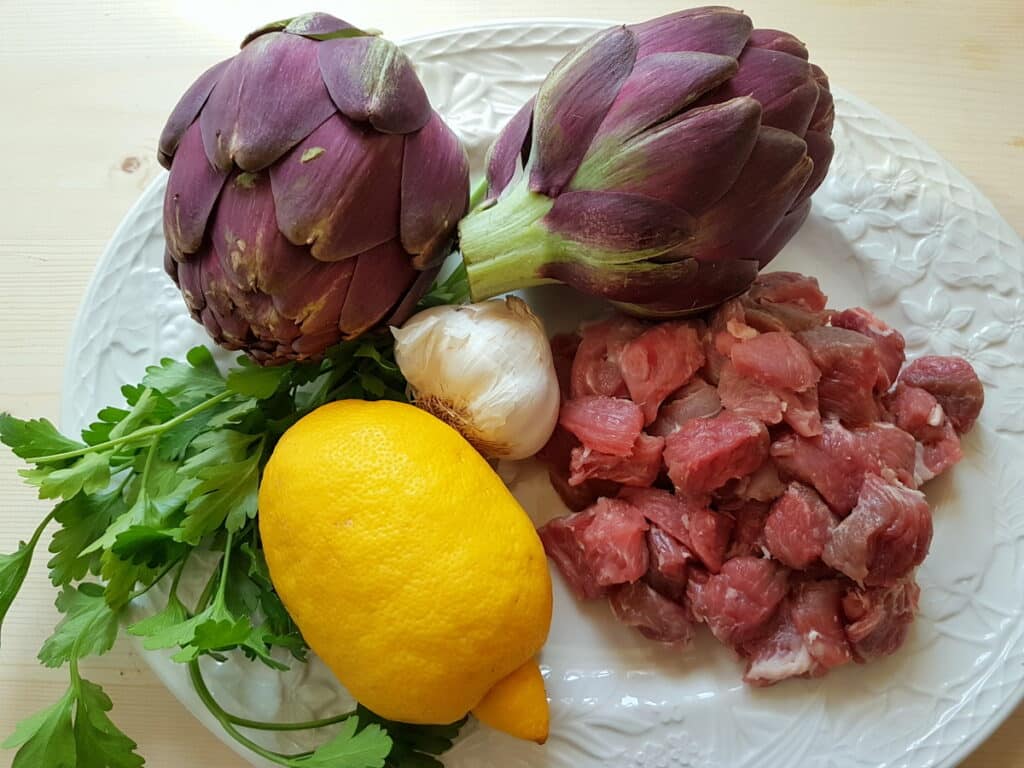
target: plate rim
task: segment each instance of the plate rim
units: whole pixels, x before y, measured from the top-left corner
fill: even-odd
[[[64,356],[60,391],[58,424],[65,430],[70,422],[69,410],[75,383],[70,380],[69,373],[77,351],[83,347],[84,325],[81,321],[88,307],[94,304],[100,283],[97,279],[119,243],[124,240],[133,222],[154,196],[160,193],[168,172],[162,168],[126,211],[113,231],[92,268],[88,284],[76,311]],[[505,30],[599,30],[623,22],[590,18],[558,17],[523,17],[498,19],[482,23],[445,28],[434,28],[412,35],[396,38],[395,43],[405,46],[474,33],[490,33]],[[989,205],[1000,219],[1007,221],[995,204],[976,183],[907,126],[840,86],[832,85],[833,94],[899,129],[906,138],[940,159],[949,173],[966,189]],[[956,766],[990,737],[1024,702],[1024,678],[1022,678],[997,709],[939,762],[934,765],[946,768]],[[178,690],[169,686],[148,658],[152,652],[143,650],[139,641],[133,638],[135,646],[151,671],[182,705],[192,713],[203,727],[233,750],[236,746],[221,730],[207,727],[194,706],[184,700]],[[1014,227],[1007,222],[1019,248],[1024,249],[1024,241]],[[256,764],[255,759],[247,754],[242,757]]]

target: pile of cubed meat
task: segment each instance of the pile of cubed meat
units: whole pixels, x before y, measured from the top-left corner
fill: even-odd
[[[701,319],[652,323],[619,316],[582,326],[577,333],[552,339],[563,396],[558,429],[538,457],[548,465],[552,484],[573,513],[550,521],[539,530],[547,552],[579,599],[607,599],[615,616],[653,640],[686,645],[701,623],[746,661],[746,682],[765,686],[790,677],[820,676],[835,666],[891,654],[902,645],[919,603],[915,571],[928,552],[932,534],[932,514],[919,487],[961,460],[960,436],[971,428],[983,404],[983,389],[972,367],[959,357],[921,357],[905,365],[904,337],[864,309],[830,310],[815,278],[780,271],[761,275],[749,291]]]

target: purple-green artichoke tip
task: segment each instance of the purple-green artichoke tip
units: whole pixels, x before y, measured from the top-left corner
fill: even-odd
[[[329,346],[387,323],[401,323],[431,284],[453,241],[456,226],[468,206],[468,161],[461,143],[433,109],[408,57],[392,43],[324,13],[313,13],[265,26],[249,35],[236,55],[211,67],[191,85],[171,114],[159,142],[159,161],[170,170],[164,206],[165,268],[179,285],[189,310],[219,345],[245,351],[260,363],[320,357]]]
[[[595,35],[565,56],[547,77],[537,94],[512,118],[490,149],[487,168],[488,201],[460,224],[460,242],[474,300],[530,285],[560,282],[613,301],[628,312],[649,316],[675,316],[700,311],[746,289],[757,273],[789,241],[809,214],[811,195],[825,177],[832,155],[833,102],[824,71],[809,62],[805,45],[787,32],[754,28],[746,14],[723,6],[686,10],[636,25],[612,27]]]

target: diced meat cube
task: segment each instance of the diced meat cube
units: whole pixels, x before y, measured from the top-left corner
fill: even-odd
[[[793,587],[790,598],[792,619],[795,627],[802,636],[809,653],[823,671],[850,662],[852,657],[843,622],[842,599],[846,588],[836,579],[801,582]]]
[[[821,435],[823,428],[819,405],[817,388],[812,388],[802,392],[795,392],[787,390],[778,390],[783,402],[783,420],[798,434],[805,437]]]
[[[601,480],[588,480],[577,485],[570,485],[568,469],[560,469],[550,468],[549,473],[549,479],[552,486],[563,502],[570,510],[577,512],[581,511],[592,505],[601,497],[615,497],[618,493],[621,486],[613,482]]]
[[[796,337],[808,350],[812,359],[823,375],[817,386],[821,415],[835,417],[850,425],[865,425],[877,420],[880,414],[874,396],[874,387],[879,378],[880,362],[876,345],[872,340],[859,333],[841,328],[824,327],[796,333]]]
[[[791,483],[783,496],[774,502],[765,524],[764,533],[766,545],[772,556],[790,568],[803,569],[820,558],[833,527],[839,522],[814,490],[800,483]]]
[[[756,419],[767,425],[773,425],[785,421],[799,434],[810,437],[821,433],[821,419],[818,409],[817,390],[812,388],[800,393],[785,389],[769,387],[740,376],[731,362],[726,362],[720,372],[719,389],[722,405],[728,410],[740,415]]]
[[[880,374],[875,388],[880,392],[887,391],[896,380],[905,359],[905,340],[900,332],[892,328],[867,310],[859,307],[833,313],[830,320],[832,326],[858,332],[872,339],[877,347],[880,364]]]
[[[742,339],[751,338],[757,335],[758,331],[746,324],[744,308],[740,299],[732,299],[720,305],[713,313],[704,336],[705,356],[706,354],[705,378],[713,384],[717,384],[721,367],[728,358],[733,344]]]
[[[664,438],[650,436],[642,432],[635,441],[632,452],[629,456],[618,456],[595,451],[582,447],[573,448],[571,455],[569,485],[580,485],[590,479],[606,480],[624,485],[638,487],[648,487],[656,481],[661,470]]]
[[[768,332],[733,345],[730,357],[738,375],[768,387],[801,391],[816,385],[822,375],[803,346],[788,333]]]
[[[611,397],[623,397],[627,395],[627,389],[620,370],[619,359],[625,345],[644,331],[645,326],[636,320],[619,315],[603,321],[583,326],[580,331],[581,340],[572,366],[570,394],[573,399],[593,395],[601,395]]]
[[[779,424],[783,418],[783,402],[781,397],[771,388],[740,375],[732,362],[727,362],[721,367],[718,390],[723,408],[738,415],[754,419],[768,425]]]
[[[899,380],[904,384],[924,389],[936,398],[958,433],[962,434],[970,430],[978,416],[984,403],[984,390],[976,372],[967,361],[959,357],[925,356],[912,361],[903,371]]]
[[[766,547],[764,532],[765,523],[769,512],[769,504],[757,501],[746,501],[731,511],[735,521],[732,540],[726,557],[730,558],[749,556],[759,557],[764,555]]]
[[[675,538],[656,525],[652,523],[647,533],[647,542],[649,553],[649,567],[645,579],[657,592],[681,605],[685,600],[686,588],[690,563],[694,558],[693,554]]]
[[[886,405],[896,426],[912,435],[915,439],[923,443],[941,440],[944,432],[943,427],[946,416],[939,402],[927,391],[901,382],[890,396],[886,397]]]
[[[687,383],[704,364],[705,358],[701,339],[693,326],[682,322],[667,322],[653,326],[624,346],[620,358],[620,368],[631,399],[642,407],[648,425],[657,418],[659,407],[667,396]]]
[[[777,271],[773,272],[763,272],[759,274],[750,288],[749,295],[752,300],[769,302],[777,304],[791,304],[812,311],[821,311],[825,309],[827,298],[821,290],[816,278],[794,272]]]
[[[635,507],[621,500],[602,498],[586,511],[554,519],[539,529],[539,534],[547,554],[556,564],[574,593],[581,599],[591,599],[603,596],[608,588],[615,585],[634,582],[642,577],[648,569],[648,551],[646,540],[647,523]]]
[[[903,645],[917,611],[920,591],[912,575],[888,587],[875,587],[866,589],[854,588],[848,591],[841,602],[847,622],[846,632],[856,659],[861,662],[892,654]]]
[[[779,610],[767,629],[750,642],[744,644],[741,652],[747,659],[747,666],[743,680],[749,684],[760,687],[769,686],[793,677],[810,677],[815,671],[817,666],[807,647],[804,637],[797,629],[792,619],[791,610],[788,599]]]
[[[781,496],[786,491],[786,486],[779,477],[777,469],[771,460],[766,460],[755,472],[740,481],[743,486],[737,490],[744,498],[764,502],[769,502]]]
[[[819,493],[832,510],[844,517],[855,506],[866,472],[892,473],[904,484],[913,484],[916,459],[915,442],[910,435],[890,424],[875,424],[865,428],[849,430],[836,421],[826,421],[821,435],[807,438],[791,434],[783,436],[771,445],[771,454],[783,478],[796,480],[811,486]]]
[[[720,573],[703,578],[696,573],[692,574],[687,589],[687,599],[695,618],[707,624],[717,639],[725,644],[736,647],[755,638],[770,621],[787,592],[788,573],[771,560],[749,557],[738,557],[729,560],[724,564]]]
[[[579,512],[590,506],[602,496],[613,497],[618,493],[619,485],[608,481],[598,480],[589,480],[574,486],[569,485],[569,466],[572,450],[581,446],[576,437],[560,426],[556,426],[547,444],[536,454],[536,458],[549,468],[549,478],[552,486],[569,509]]]
[[[767,430],[760,421],[723,411],[713,418],[691,420],[666,438],[664,458],[670,477],[678,490],[689,495],[698,496],[709,494],[731,479],[742,477],[756,470],[767,456],[769,441]]]
[[[767,301],[755,301],[746,296],[742,301],[745,312],[745,323],[760,332],[787,331],[791,333],[820,327],[825,322],[826,314],[822,311],[811,311],[797,305],[785,303],[774,303]]]
[[[635,506],[645,518],[667,532],[688,548],[710,571],[717,572],[721,568],[729,542],[733,522],[731,518],[713,510],[695,499],[653,488],[626,488],[620,492],[620,497]]]
[[[874,586],[889,586],[902,578],[923,561],[930,546],[932,535],[932,518],[923,493],[888,482],[878,475],[868,474],[864,480],[857,504],[849,516],[834,528],[822,555],[824,562],[859,583]]]
[[[919,444],[920,458],[919,466],[916,471],[922,483],[939,475],[951,468],[963,458],[960,439],[955,430],[950,419],[946,417],[941,438],[924,444]]]
[[[625,625],[636,627],[646,638],[660,642],[684,645],[691,641],[693,634],[693,625],[689,615],[684,607],[661,595],[643,581],[614,588],[609,595],[610,606],[617,619]]]
[[[671,395],[669,401],[661,406],[656,420],[650,425],[648,432],[653,435],[666,436],[677,430],[687,421],[693,418],[709,418],[718,414],[722,407],[718,391],[714,386],[699,378],[695,378],[685,386]]]
[[[563,400],[569,399],[571,395],[571,378],[573,362],[581,342],[580,335],[573,333],[556,334],[550,339],[550,343],[555,370]]]
[[[639,406],[627,399],[602,396],[588,396],[569,400],[563,404],[559,416],[559,424],[578,438],[585,448],[614,456],[630,456],[643,427],[643,414]]]

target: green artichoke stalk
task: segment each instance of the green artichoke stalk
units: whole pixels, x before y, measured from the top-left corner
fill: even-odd
[[[674,316],[700,311],[744,290],[798,230],[810,211],[809,197],[825,177],[832,155],[833,102],[824,72],[809,62],[805,45],[785,32],[753,28],[748,16],[725,7],[691,9],[636,25],[615,27],[596,34],[563,58],[546,78],[538,94],[511,119],[490,149],[487,167],[488,199],[460,223],[460,243],[474,300],[527,286],[559,282],[610,300],[631,313],[649,316]]]
[[[180,288],[190,312],[222,347],[244,350],[258,362],[268,364],[322,356],[327,347],[382,325],[403,323],[433,281],[453,243],[456,225],[468,207],[468,160],[462,144],[432,108],[409,60],[396,45],[321,12],[263,26],[245,39],[240,52],[201,75],[176,105],[160,138],[159,159],[170,171],[164,205],[165,268]]]

